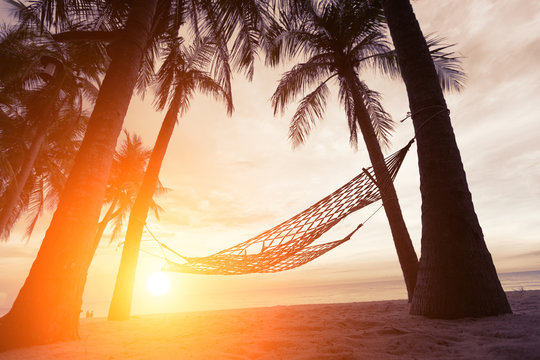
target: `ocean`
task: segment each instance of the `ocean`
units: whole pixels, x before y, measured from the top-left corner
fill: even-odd
[[[361,282],[333,285],[301,287],[297,288],[286,288],[279,292],[273,291],[274,296],[272,301],[277,302],[283,305],[300,304],[339,303],[375,301],[383,300],[406,299],[408,296],[402,279],[372,282]],[[499,278],[505,291],[515,291],[540,290],[540,271],[530,271],[526,272],[516,272],[499,274]],[[260,304],[270,305],[269,299],[265,297],[265,294],[258,294],[255,298],[246,296],[243,301],[246,307],[261,306]]]
[[[207,294],[207,296],[197,296],[197,301],[184,303],[180,311],[196,311],[240,308],[261,307],[281,305],[340,303],[406,299],[407,295],[403,280],[396,279],[373,282],[357,282],[340,284],[275,288],[255,292],[247,291],[222,292],[218,294]],[[499,278],[505,291],[517,291],[540,290],[540,271],[529,271],[525,272],[499,273]]]
[[[341,303],[407,299],[405,286],[401,278],[381,281],[363,281],[347,283],[326,285],[286,287],[275,287],[253,291],[233,289],[209,293],[201,293],[193,292],[184,296],[169,294],[160,299],[156,298],[149,303],[140,299],[134,299],[133,314],[144,314],[170,312],[202,311],[226,309],[308,304]],[[535,271],[504,273],[499,274],[499,278],[505,291],[519,291],[540,290],[540,271]],[[109,300],[104,298],[94,302],[83,304],[83,309],[91,309],[97,317],[106,316]],[[0,308],[0,316],[8,312],[10,304],[5,303]]]

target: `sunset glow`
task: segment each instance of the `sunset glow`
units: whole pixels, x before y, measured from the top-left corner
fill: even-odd
[[[540,93],[540,0],[505,1],[353,0],[162,0],[0,0],[0,360],[43,359],[322,359],[540,359],[540,148],[537,104]]]
[[[190,257],[207,256],[244,241],[283,222],[329,194],[371,165],[362,142],[357,152],[351,149],[345,112],[337,96],[328,99],[323,121],[317,124],[305,145],[292,149],[288,140],[289,122],[295,110],[294,103],[284,116],[274,116],[270,99],[282,74],[293,66],[292,62],[280,68],[265,67],[263,57],[256,62],[252,83],[239,74],[233,80],[235,113],[229,118],[222,103],[204,94],[196,94],[174,130],[159,176],[167,192],[154,199],[163,210],[158,220],[149,211],[138,262],[132,314],[141,314],[335,301],[372,301],[407,296],[385,212],[380,210],[346,243],[306,265],[286,272],[238,276],[203,276],[187,274],[150,274],[160,269],[163,261],[145,253],[161,254],[148,228],[157,239],[181,254]],[[464,92],[448,94],[446,98],[475,206],[489,250],[499,274],[538,270],[540,247],[538,212],[540,175],[538,137],[540,129],[533,99],[539,94],[540,74],[537,58],[539,41],[538,2],[528,0],[522,3],[489,1],[459,2],[446,0],[438,2],[416,1],[413,6],[424,33],[440,35],[461,55],[468,80]],[[17,223],[8,242],[0,242],[0,316],[10,310],[34,262],[53,213],[46,206],[30,240],[23,241],[27,225],[24,221]],[[81,308],[93,310],[96,317],[106,316],[112,296],[122,250],[109,240],[114,228],[108,226],[92,260],[85,287]],[[417,149],[416,143],[409,152],[394,183],[404,218],[416,251],[420,255],[422,234],[421,203]],[[366,71],[363,78],[371,88],[381,93],[384,107],[397,123],[388,154],[404,146],[415,134],[411,119],[400,122],[410,110],[403,81],[384,78]],[[140,136],[145,147],[150,148],[155,144],[166,111],[157,112],[153,106],[153,92],[150,88],[145,99],[135,95],[131,101],[123,127],[132,134]],[[343,238],[367,218],[380,204],[375,204],[343,220],[320,239],[321,243]],[[508,290],[519,289],[521,284],[504,280],[513,278],[509,275],[501,277]],[[10,19],[8,5],[1,5],[0,10],[3,19]],[[118,139],[118,147],[125,141],[126,136],[123,132]],[[369,288],[375,281],[388,285]],[[123,232],[117,240],[124,241]]]
[[[161,272],[155,272],[150,274],[147,278],[146,284],[147,286],[147,290],[153,295],[157,296],[161,296],[165,294],[169,291],[170,287],[170,282],[169,278],[165,273]]]

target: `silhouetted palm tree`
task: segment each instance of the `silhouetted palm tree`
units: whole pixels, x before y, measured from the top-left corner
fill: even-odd
[[[35,225],[45,208],[53,211],[57,204],[68,174],[73,164],[73,160],[83,135],[87,117],[84,113],[78,115],[75,110],[68,113],[62,114],[47,130],[46,139],[42,144],[36,157],[31,170],[20,193],[18,201],[4,232],[4,236],[8,236],[14,223],[24,217],[27,224],[25,237],[29,238],[33,231]],[[23,151],[18,150],[26,149],[25,142],[25,126],[14,118],[9,118],[9,126],[2,127],[0,138],[0,151],[5,152],[8,161],[15,161],[8,166],[17,167],[21,160]],[[8,194],[5,190],[14,181],[15,175],[7,173],[2,173],[2,183],[6,186],[0,196],[0,204],[4,204]]]
[[[128,319],[130,314],[134,282],[141,239],[150,205],[151,197],[156,186],[162,162],[179,116],[185,113],[189,109],[190,101],[196,91],[211,95],[225,103],[229,114],[233,109],[231,93],[227,91],[219,81],[211,77],[208,71],[217,50],[216,44],[206,40],[198,39],[190,46],[185,46],[183,40],[178,38],[168,39],[163,63],[157,74],[156,106],[159,111],[167,107],[167,111],[150,158],[143,182],[137,196],[130,215],[122,257],[108,316],[108,320],[123,320]]]
[[[416,135],[420,174],[420,188],[422,195],[422,246],[417,285],[410,313],[440,318],[477,317],[509,313],[511,309],[499,281],[475,211],[443,94],[437,80],[437,75],[421,30],[408,0],[382,0],[384,11],[396,50],[402,75],[406,86]]]
[[[142,59],[149,42],[158,0],[134,0],[128,10],[129,15],[121,21],[122,29],[111,46],[111,62],[97,98],[95,107],[89,120],[86,133],[65,186],[56,211],[29,274],[10,311],[0,319],[0,351],[15,347],[76,338],[79,313],[87,271],[93,256],[94,246],[93,241],[116,143],[137,80]],[[62,23],[76,14],[67,12],[72,4],[81,5],[80,10],[91,10],[93,1],[61,1],[57,7],[55,1],[44,1],[44,6],[38,8],[47,28],[63,29]],[[85,13],[79,12],[78,20],[83,21]]]
[[[108,225],[112,223],[112,230],[110,238],[110,243],[118,238],[122,231],[125,219],[130,213],[144,177],[145,169],[151,155],[151,150],[143,146],[142,139],[137,135],[132,135],[125,131],[125,139],[116,151],[106,191],[104,204],[108,205],[106,212],[100,220],[94,241],[97,247]],[[161,207],[152,199],[150,203],[150,208],[158,220]],[[160,195],[166,191],[162,184],[158,181],[154,195]]]
[[[2,174],[2,182],[0,189],[2,208],[0,212],[0,235],[6,240],[12,226],[27,209],[32,209],[31,221],[26,235],[30,234],[43,208],[45,196],[44,188],[48,183],[55,196],[51,194],[50,199],[56,199],[61,190],[60,173],[65,177],[72,163],[72,159],[79,144],[87,117],[83,108],[83,101],[91,102],[95,99],[99,77],[105,62],[103,58],[96,64],[87,65],[87,57],[93,55],[97,62],[98,57],[91,53],[93,47],[61,46],[53,41],[44,33],[22,26],[18,28],[5,27],[0,36],[0,57],[2,64],[0,71],[0,105],[5,116],[0,132],[3,162],[9,171]],[[72,149],[71,153],[56,153],[57,157],[52,159],[54,148],[59,146]],[[19,125],[16,133],[9,133],[15,123]],[[43,162],[37,167],[36,162],[41,156]],[[64,138],[54,137],[60,130]],[[55,202],[49,202],[50,207],[54,207]],[[48,158],[44,155],[49,149]],[[48,164],[52,167],[48,168],[44,164]],[[57,143],[63,141],[64,145]]]
[[[58,206],[29,275],[9,313],[0,320],[0,331],[10,336],[0,337],[0,350],[26,345],[76,338],[79,312],[88,267],[94,254],[93,241],[115,147],[131,97],[137,83],[141,84],[142,65],[150,63],[162,35],[177,32],[175,28],[187,22],[195,34],[211,34],[220,46],[212,75],[221,83],[230,82],[230,60],[244,70],[249,68],[260,25],[256,0],[226,0],[217,2],[210,0],[182,1],[135,0],[94,2],[89,0],[37,0],[29,5],[39,16],[45,28],[59,31],[52,37],[58,42],[92,41],[109,43],[108,50],[111,60],[89,121],[87,130]],[[236,49],[243,51],[233,51],[231,57],[225,45],[229,40],[225,35],[233,37],[240,34]],[[202,26],[195,26],[201,20]],[[22,16],[19,21],[27,21]],[[78,29],[72,30],[74,23]]]
[[[272,98],[275,113],[283,112],[287,104],[310,89],[315,89],[303,97],[291,121],[289,136],[294,146],[303,143],[313,127],[323,115],[329,91],[328,83],[335,78],[339,89],[339,96],[347,115],[351,143],[356,147],[358,130],[362,133],[374,170],[400,262],[410,300],[413,294],[417,274],[418,260],[402,216],[395,189],[389,177],[380,144],[387,147],[394,123],[382,107],[379,94],[369,88],[365,82],[359,79],[358,74],[368,68],[374,68],[384,74],[393,77],[400,73],[395,54],[386,39],[384,21],[381,10],[347,1],[329,1],[321,3],[306,1],[281,18],[281,27],[276,22],[270,33],[267,61],[273,65],[300,53],[308,59],[284,74]],[[463,75],[452,57],[440,52],[434,54],[442,83],[454,89],[460,89]]]

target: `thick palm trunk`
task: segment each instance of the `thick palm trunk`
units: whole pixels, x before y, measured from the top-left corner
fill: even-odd
[[[418,259],[405,223],[403,217],[395,188],[389,174],[382,151],[372,125],[369,121],[369,115],[364,105],[361,94],[356,85],[356,75],[352,69],[345,76],[346,81],[354,96],[354,101],[355,113],[360,118],[358,122],[362,133],[379,187],[382,201],[389,224],[408,293],[408,300],[412,300],[416,282],[418,267]]]
[[[471,196],[444,98],[438,81],[436,72],[423,35],[408,0],[382,0],[393,41],[397,51],[402,76],[406,85],[416,135],[420,174],[420,188],[422,196],[422,246],[419,273],[410,313],[439,318],[479,317],[512,312],[501,286],[474,209]]]
[[[134,203],[130,215],[120,265],[116,281],[112,299],[108,315],[108,320],[125,320],[129,318],[131,310],[134,284],[141,240],[153,194],[157,185],[161,166],[176,123],[179,110],[179,99],[174,98],[163,122],[150,158],[141,186]]]
[[[21,346],[47,343],[76,338],[78,334],[77,329],[82,301],[82,295],[89,265],[93,257],[94,237],[117,138],[120,132],[136,81],[142,57],[150,35],[150,28],[158,0],[134,0],[123,38],[117,42],[110,67],[104,80],[81,147],[57,208],[32,268],[9,313],[0,319],[0,351]]]

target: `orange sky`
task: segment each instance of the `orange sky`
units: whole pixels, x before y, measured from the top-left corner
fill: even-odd
[[[306,145],[293,151],[287,141],[288,117],[273,118],[269,100],[281,73],[291,66],[270,70],[258,65],[253,83],[249,83],[237,75],[234,83],[235,113],[228,119],[222,105],[205,96],[194,99],[191,109],[176,129],[162,169],[161,180],[171,191],[157,200],[166,211],[160,221],[150,220],[148,225],[160,239],[185,255],[205,255],[244,240],[290,217],[345,183],[369,163],[362,147],[356,153],[348,146],[348,132],[344,113],[334,96],[327,109],[326,118],[313,132]],[[442,1],[432,2],[426,0],[413,3],[424,34],[435,32],[447,38],[463,56],[468,80],[465,92],[446,96],[476,208],[489,247],[499,272],[540,269],[540,223],[537,210],[540,198],[540,148],[537,143],[540,126],[536,109],[540,92],[540,3],[534,0],[515,2],[497,2],[486,0],[471,2]],[[172,294],[158,300],[149,296],[144,289],[145,274],[159,269],[161,261],[141,255],[134,308],[135,312],[182,311],[205,297],[220,296],[220,292],[279,288],[393,278],[399,278],[400,272],[386,219],[381,211],[352,240],[304,267],[284,273],[235,277],[207,277],[173,274]],[[18,241],[16,233],[10,242],[0,244],[0,312],[6,312],[28,272],[47,225],[48,215],[27,246]],[[85,303],[104,310],[109,300],[121,251],[105,243],[100,246],[89,273]],[[395,181],[406,222],[418,253],[420,249],[420,199],[415,149],[414,145]],[[147,146],[153,144],[163,115],[152,110],[149,93],[145,101],[134,97],[125,124],[126,129],[141,134]],[[385,107],[397,121],[409,111],[405,91],[401,82],[381,80],[365,73],[364,78],[371,87],[383,94]],[[375,208],[370,207],[336,227],[325,239],[335,239],[347,233]],[[398,126],[393,139],[393,150],[400,148],[414,135],[410,120]],[[189,299],[190,290],[208,295]]]

